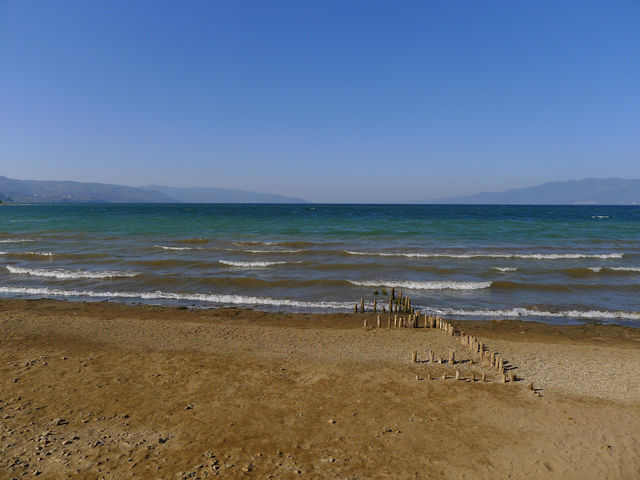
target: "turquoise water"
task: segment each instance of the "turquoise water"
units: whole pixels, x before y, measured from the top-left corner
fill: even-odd
[[[350,311],[361,296],[384,305],[392,285],[403,290],[421,310],[461,318],[520,318],[562,323],[597,321],[640,326],[640,208],[619,206],[480,206],[324,205],[171,205],[7,205],[0,207],[0,295],[10,297],[87,299],[195,306],[241,306],[280,311]]]

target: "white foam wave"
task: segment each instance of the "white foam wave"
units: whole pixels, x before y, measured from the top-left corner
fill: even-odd
[[[600,272],[602,269],[602,267],[588,267],[588,269],[596,273]]]
[[[391,257],[428,258],[458,258],[462,259],[475,258],[505,258],[546,260],[567,259],[605,259],[622,258],[624,253],[594,254],[564,253],[546,254],[526,254],[504,253],[467,253],[463,254],[447,253],[424,253],[402,252],[369,252],[351,251],[345,250],[346,253],[353,255],[361,255]]]
[[[619,271],[638,272],[640,272],[640,267],[609,267],[610,270]]]
[[[381,286],[420,290],[439,290],[443,289],[464,290],[472,290],[488,288],[491,286],[492,282],[474,282],[452,281],[429,281],[425,282],[409,281],[393,281],[385,280],[363,281],[357,281],[347,280],[352,284],[360,286],[373,287]]]
[[[512,272],[517,271],[517,268],[513,267],[491,267],[495,270],[501,272]]]
[[[217,294],[201,294],[197,293],[191,294],[156,291],[152,292],[142,292],[112,291],[98,292],[90,290],[67,290],[47,288],[17,287],[0,287],[0,294],[31,295],[50,297],[79,297],[133,299],[154,300],[195,301],[204,303],[246,305],[262,305],[322,309],[332,309],[347,310],[353,307],[352,303],[332,301],[308,301],[266,297]]]
[[[277,254],[298,253],[304,251],[300,249],[282,250],[270,250],[250,249],[246,249],[248,250],[243,250],[243,252],[261,254]]]
[[[192,247],[178,247],[170,246],[156,245],[153,247],[158,248],[165,250],[182,251],[187,250],[191,250],[194,248]]]
[[[446,308],[425,308],[424,311],[438,315],[488,317],[543,317],[600,319],[604,318],[640,320],[640,312],[612,311],[601,311],[591,310],[587,311],[571,310],[553,312],[536,310],[527,308],[517,308],[498,310],[488,310],[474,309],[470,310]]]
[[[0,243],[17,243],[28,242],[32,242],[35,240],[27,239],[2,239],[1,238]]]
[[[610,218],[610,216],[606,215],[592,215],[591,218],[597,219],[601,219]]]
[[[12,252],[0,251],[0,255],[23,255],[44,256],[54,256],[57,254],[53,252],[35,251],[26,251]]]
[[[253,262],[243,261],[235,261],[219,260],[219,263],[226,265],[235,267],[250,268],[262,268],[277,265],[288,263],[283,261],[271,261],[273,262],[266,261],[257,261]]]
[[[9,265],[5,266],[11,273],[28,275],[47,278],[70,279],[100,279],[124,277],[134,277],[138,275],[138,272],[107,271],[92,271],[80,270],[58,269],[50,269],[26,268]]]
[[[270,241],[244,241],[240,242],[234,242],[234,245],[239,246],[259,245],[263,245],[270,246],[278,245],[278,242]]]

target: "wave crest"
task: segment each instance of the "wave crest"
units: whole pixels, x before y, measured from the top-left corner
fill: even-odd
[[[235,267],[250,268],[262,268],[277,265],[288,263],[283,261],[253,261],[255,262],[247,261],[235,261],[219,260],[219,263],[226,265]]]
[[[621,253],[593,254],[567,253],[541,254],[527,254],[505,253],[466,253],[462,254],[450,253],[435,253],[393,252],[371,252],[351,251],[345,250],[347,254],[355,255],[394,257],[423,258],[458,258],[462,259],[475,258],[501,258],[524,259],[549,260],[566,259],[608,259],[621,258],[625,255]]]
[[[31,276],[47,278],[70,279],[99,279],[133,277],[140,275],[136,272],[108,271],[67,270],[69,269],[50,269],[26,268],[9,265],[5,266],[9,272],[17,274],[31,275]]]
[[[378,287],[380,286],[401,288],[417,290],[440,290],[444,289],[461,290],[472,290],[488,288],[493,284],[489,281],[485,282],[444,281],[428,281],[424,282],[412,281],[394,281],[384,280],[362,281],[357,281],[347,280],[352,284],[360,286],[373,287]]]
[[[0,294],[40,295],[49,296],[73,297],[108,298],[133,299],[189,301],[228,305],[256,305],[324,309],[351,310],[353,303],[332,301],[309,301],[267,297],[262,297],[222,294],[203,294],[199,293],[189,294],[157,291],[153,292],[125,292],[112,291],[98,292],[90,290],[66,290],[47,288],[17,287],[0,287]]]
[[[482,317],[506,317],[510,318],[527,317],[540,317],[573,318],[599,319],[603,318],[620,319],[640,320],[640,312],[612,311],[604,311],[590,310],[586,311],[574,310],[557,311],[557,312],[544,311],[527,308],[516,308],[497,310],[470,309],[436,308],[425,308],[425,312],[440,315],[450,315]]]

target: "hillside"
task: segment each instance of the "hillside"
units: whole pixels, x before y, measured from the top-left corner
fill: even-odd
[[[227,189],[209,188],[178,188],[157,186],[137,187],[98,183],[88,183],[69,181],[52,181],[18,180],[0,176],[0,201],[12,201],[22,203],[306,203],[302,199],[269,194]]]
[[[616,178],[602,179],[588,178],[590,179],[555,182],[550,182],[540,185],[526,188],[514,189],[493,193],[487,192],[466,196],[424,200],[418,203],[465,204],[560,204],[589,205],[593,204],[616,205],[635,205],[640,204],[640,180],[631,180]]]

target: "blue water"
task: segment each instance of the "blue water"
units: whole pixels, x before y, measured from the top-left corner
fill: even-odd
[[[202,205],[68,205],[0,205],[0,295],[7,297],[41,297],[183,305],[200,307],[232,305],[279,311],[351,311],[362,295],[370,305],[375,297],[380,305],[385,305],[392,286],[403,290],[422,311],[462,318],[524,318],[559,323],[594,321],[640,326],[640,208],[628,206],[533,206],[273,205],[218,204]]]

